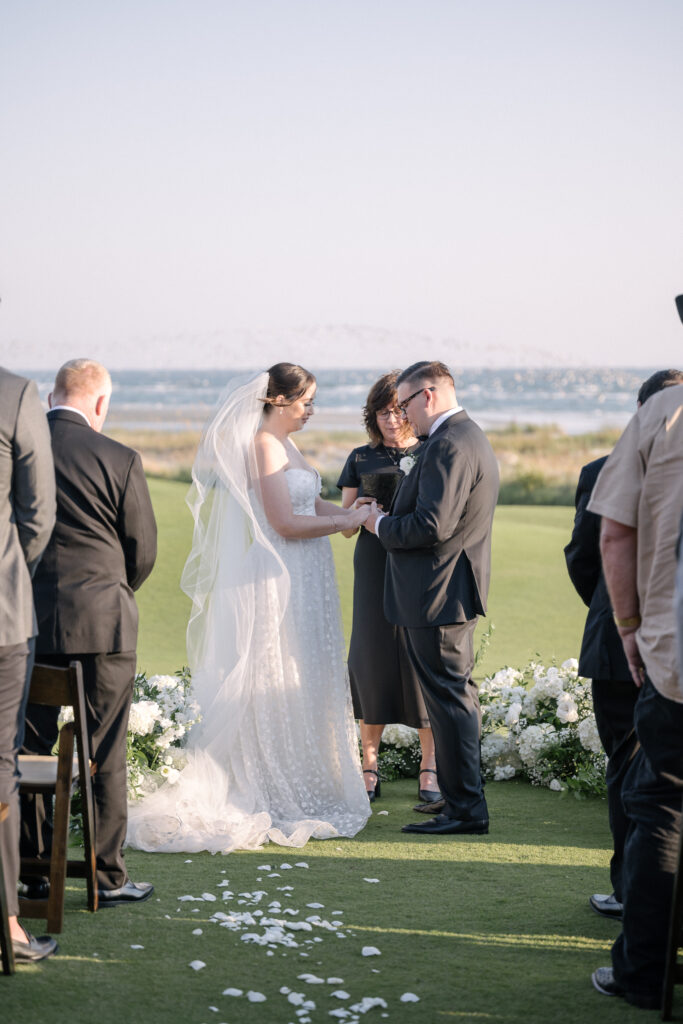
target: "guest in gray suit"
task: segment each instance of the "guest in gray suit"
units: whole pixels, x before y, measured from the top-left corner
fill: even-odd
[[[0,851],[3,863],[14,955],[17,961],[37,961],[51,955],[58,947],[48,935],[37,939],[19,925],[17,891],[19,876],[19,812],[17,754],[23,740],[27,687],[33,655],[33,638],[36,633],[31,578],[50,537],[55,520],[55,480],[48,429],[35,384],[0,367],[0,801],[10,806],[9,818],[0,832]]]
[[[490,574],[491,531],[499,484],[498,462],[485,435],[457,403],[453,379],[447,367],[441,362],[417,362],[402,372],[397,379],[397,403],[418,437],[427,435],[412,471],[402,480],[389,515],[373,511],[364,526],[374,530],[388,553],[384,600],[386,619],[403,628],[409,657],[419,678],[434,735],[439,788],[444,798],[443,813],[423,823],[405,825],[403,831],[425,834],[488,833],[489,822],[480,769],[480,711],[477,688],[471,676],[474,664],[473,636],[478,616],[485,614]]]

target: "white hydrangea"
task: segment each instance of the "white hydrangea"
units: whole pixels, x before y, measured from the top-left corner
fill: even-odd
[[[602,754],[602,746],[598,732],[594,715],[589,715],[578,724],[578,733],[581,744],[587,750],[595,754]]]
[[[139,735],[143,736],[152,732],[155,725],[161,717],[161,710],[156,702],[148,700],[141,700],[131,705],[128,728],[128,731],[134,735]]]
[[[412,747],[418,740],[418,734],[417,730],[411,727],[400,724],[389,724],[384,727],[382,737],[382,741],[387,744],[397,747]]]
[[[516,768],[510,764],[496,766],[494,770],[494,781],[503,781],[514,777],[516,773]]]
[[[515,702],[510,705],[504,720],[507,727],[511,728],[519,724],[520,715],[522,711],[522,702]]]
[[[545,723],[541,725],[532,725],[523,730],[519,737],[518,748],[520,757],[524,764],[528,766],[532,765],[536,762],[541,751],[547,744],[556,738],[556,730],[551,724]]]
[[[561,792],[564,788],[561,783],[557,778],[552,778],[548,785],[550,789],[557,792]]]

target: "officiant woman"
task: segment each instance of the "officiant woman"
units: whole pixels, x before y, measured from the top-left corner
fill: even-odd
[[[355,718],[359,718],[366,788],[370,801],[380,796],[380,781],[377,766],[377,757],[384,724],[401,723],[419,729],[421,756],[418,797],[423,804],[440,800],[436,778],[433,736],[418,680],[402,647],[402,631],[386,621],[383,610],[384,581],[386,552],[375,535],[361,528],[354,552],[353,621],[348,663]],[[419,443],[398,407],[396,391],[397,370],[381,376],[370,389],[363,412],[369,443],[354,449],[349,456],[337,484],[342,490],[342,507],[349,508],[358,496],[374,497],[388,511],[395,491],[404,475],[412,469],[419,451]],[[357,531],[343,534],[350,537]]]

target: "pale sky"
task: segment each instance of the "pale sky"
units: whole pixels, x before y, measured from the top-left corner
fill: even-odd
[[[677,0],[102,0],[4,0],[0,28],[0,362],[14,369],[53,365],[86,354],[115,367],[264,365],[281,357],[315,365],[391,365],[463,351],[470,363],[537,361],[653,366],[683,363],[683,331],[672,300],[683,288],[683,2]]]

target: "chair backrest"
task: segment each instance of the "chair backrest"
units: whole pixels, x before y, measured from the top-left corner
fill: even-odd
[[[28,702],[39,705],[72,707],[73,711],[75,731],[79,754],[79,772],[83,786],[85,775],[89,771],[90,755],[90,748],[87,734],[84,689],[81,663],[74,660],[66,667],[37,664],[33,665]]]
[[[38,664],[34,665],[30,683],[29,702],[33,704],[53,706],[74,706],[78,701],[78,686],[77,677],[81,676],[81,691],[82,689],[82,670],[79,662],[73,662],[67,667],[58,667]]]

